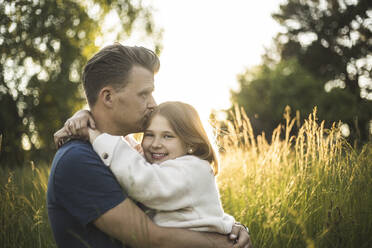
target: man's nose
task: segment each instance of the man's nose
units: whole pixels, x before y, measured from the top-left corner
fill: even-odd
[[[148,108],[152,110],[154,110],[155,109],[157,105],[153,96],[151,95],[148,105]]]

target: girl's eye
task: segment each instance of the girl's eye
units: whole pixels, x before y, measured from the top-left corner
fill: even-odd
[[[175,136],[169,135],[164,135],[164,138],[167,139],[173,138]]]
[[[144,136],[147,137],[153,137],[153,134],[149,133],[144,133]]]

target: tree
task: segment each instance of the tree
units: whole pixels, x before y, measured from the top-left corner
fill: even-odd
[[[368,139],[369,133],[369,123],[372,119],[372,35],[372,2],[368,0],[289,0],[280,6],[280,11],[272,16],[287,30],[276,37],[276,44],[282,60],[294,57],[298,59],[299,63],[315,77],[321,80],[330,91],[336,90],[339,96],[342,88],[346,93],[341,94],[348,99],[352,101],[343,103],[345,115],[339,118],[353,129],[353,136],[364,141]],[[334,107],[341,102],[335,97]],[[328,105],[332,106],[332,102],[328,101]]]
[[[161,32],[154,24],[151,13],[151,7],[142,7],[141,2],[133,3],[129,0],[117,1],[108,1],[92,0],[88,1],[62,0],[58,1],[46,0],[0,0],[0,104],[1,108],[0,117],[0,133],[2,140],[0,159],[1,165],[11,166],[22,165],[25,159],[35,159],[47,161],[51,158],[54,147],[52,135],[74,111],[82,107],[85,103],[82,89],[79,83],[80,79],[80,73],[88,57],[99,49],[95,44],[96,38],[101,36],[106,32],[100,28],[108,14],[116,13],[121,19],[120,25],[121,31],[117,37],[121,39],[130,35],[134,26],[141,28],[146,35],[154,37],[153,42],[158,52],[160,48],[160,40]]]
[[[282,61],[272,67],[263,64],[238,76],[238,80],[240,88],[239,90],[231,92],[231,101],[244,108],[252,123],[253,130],[256,136],[262,132],[265,132],[265,136],[270,140],[270,136],[279,123],[284,122],[283,113],[287,105],[294,111],[299,110],[300,115],[305,119],[312,112],[314,107],[318,106],[318,114],[319,118],[332,120],[339,118],[344,114],[341,109],[332,109],[331,116],[329,115],[327,98],[335,98],[337,91],[325,95],[324,88],[322,82],[313,77],[309,72],[300,65],[296,59],[292,59],[287,61]],[[348,100],[344,95],[337,101]]]

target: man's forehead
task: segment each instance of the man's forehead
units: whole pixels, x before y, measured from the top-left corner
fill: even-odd
[[[128,85],[145,87],[145,85],[149,85],[149,84],[153,85],[154,83],[154,73],[142,67],[133,67],[129,76],[127,80],[128,84]]]
[[[147,89],[154,90],[155,86],[154,84],[154,80],[149,78],[141,78],[143,79],[133,80],[129,80],[129,81],[125,87],[126,88],[128,89],[143,90]]]
[[[149,78],[154,78],[154,72],[151,71],[144,67],[135,65],[130,69],[129,76],[130,79]]]

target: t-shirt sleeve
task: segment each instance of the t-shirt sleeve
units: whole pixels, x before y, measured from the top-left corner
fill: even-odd
[[[100,216],[126,199],[127,196],[118,183],[112,173],[103,163],[95,152],[87,145],[85,146],[75,146],[70,149],[62,156],[57,165],[54,178],[55,193],[56,199],[61,205],[83,225],[86,225],[96,219]]]

